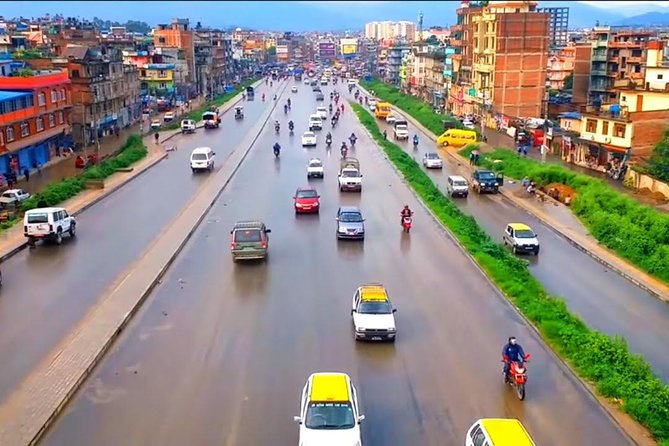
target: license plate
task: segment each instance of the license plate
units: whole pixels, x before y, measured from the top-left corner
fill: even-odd
[[[375,336],[370,339],[372,340],[382,340],[382,337],[378,336]]]

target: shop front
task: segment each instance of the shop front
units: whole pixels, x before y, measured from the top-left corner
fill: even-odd
[[[605,172],[613,167],[616,168],[622,166],[627,160],[628,155],[631,151],[631,148],[621,147],[596,142],[576,137],[563,136],[562,140],[561,155],[564,161],[583,167],[601,172]]]
[[[72,136],[63,132],[59,132],[33,144],[5,153],[0,156],[0,173],[4,175],[12,171],[19,176],[26,168],[31,170],[44,165],[52,159],[62,153],[64,148],[69,148],[73,146]]]

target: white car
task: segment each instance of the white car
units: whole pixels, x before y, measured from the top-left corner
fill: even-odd
[[[180,125],[181,127],[182,134],[185,133],[194,133],[196,130],[196,123],[194,120],[186,119],[187,120],[182,120]]]
[[[166,112],[163,118],[164,122],[171,122],[173,121],[175,117],[173,112]]]
[[[293,93],[297,93],[298,92],[298,88],[297,86],[293,86],[291,89],[292,94]]]
[[[464,127],[471,130],[475,130],[475,125],[472,121],[468,120],[464,120],[462,123]]]
[[[323,119],[317,114],[311,114],[309,120],[309,129],[310,131],[315,130],[322,130],[323,126]]]
[[[391,124],[393,124],[399,119],[398,116],[392,113],[386,117],[386,123]]]
[[[306,85],[310,85],[311,81],[312,80],[307,77],[303,80],[303,84]]]
[[[353,297],[351,314],[353,319],[356,340],[368,340],[377,341],[386,340],[394,342],[396,338],[396,328],[394,314],[396,310],[392,305],[384,286],[380,284],[369,284],[359,287]]]
[[[0,204],[4,206],[10,205],[17,204],[21,202],[30,198],[30,194],[22,189],[9,189],[2,193],[0,197]]]
[[[506,227],[503,237],[503,244],[511,246],[514,254],[523,253],[532,253],[536,256],[539,254],[540,248],[539,242],[536,233],[527,225],[520,223],[509,223]]]
[[[316,114],[317,114],[323,119],[327,119],[328,115],[328,109],[324,106],[318,106],[316,110]]]
[[[307,167],[307,178],[317,177],[322,179],[324,176],[324,169],[322,161],[318,158],[313,158],[309,160]]]
[[[423,164],[425,168],[432,169],[443,169],[443,161],[436,152],[427,152],[423,157]]]
[[[308,146],[316,146],[317,144],[317,138],[314,132],[310,131],[308,131],[303,134],[301,139],[302,145],[303,147]]]
[[[152,120],[151,124],[150,125],[151,129],[159,129],[161,126],[161,122],[158,120]]]
[[[28,240],[29,247],[34,247],[38,240],[46,240],[53,241],[59,245],[62,243],[63,235],[67,233],[70,237],[74,237],[76,233],[76,221],[74,217],[70,216],[64,208],[53,207],[51,208],[38,208],[27,211],[24,216],[24,235]]]
[[[366,417],[360,414],[360,408],[356,390],[347,374],[339,372],[318,372],[310,375],[301,394],[300,403],[300,415],[293,418],[299,423],[299,446],[325,446],[329,445],[344,446],[362,446],[360,424]]]

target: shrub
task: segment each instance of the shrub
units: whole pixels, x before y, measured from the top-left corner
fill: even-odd
[[[443,224],[447,227],[502,291],[528,319],[535,324],[546,341],[569,362],[580,376],[593,382],[601,395],[622,401],[621,408],[646,427],[660,441],[669,443],[669,387],[653,374],[649,365],[640,356],[631,354],[624,340],[610,337],[587,327],[578,317],[570,313],[564,301],[549,294],[530,272],[527,262],[517,258],[502,246],[494,242],[472,217],[466,215],[442,193],[418,164],[398,146],[383,138],[375,119],[362,106],[352,103],[352,107],[361,122],[370,132],[376,143],[382,148],[410,185]],[[557,175],[563,172],[551,170],[551,175]],[[669,255],[665,246],[664,256]]]
[[[503,149],[481,154],[481,165],[517,179],[527,176],[539,185],[554,183],[566,184],[577,191],[571,206],[576,216],[581,220],[595,238],[605,246],[641,269],[669,284],[669,259],[666,255],[669,244],[669,216],[658,211],[614,190],[605,181],[577,173],[557,164],[543,164],[528,158],[521,157],[510,151]],[[472,147],[467,147],[460,151],[461,155],[468,157]]]

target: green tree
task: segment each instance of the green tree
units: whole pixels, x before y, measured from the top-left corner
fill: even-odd
[[[571,90],[573,87],[573,73],[572,71],[564,80],[564,85],[563,90]]]
[[[272,46],[267,49],[267,54],[270,56],[275,56],[276,54],[276,47],[274,46]]]
[[[652,155],[649,161],[648,169],[650,174],[664,182],[669,182],[669,130],[666,130],[661,141],[654,147]]]

